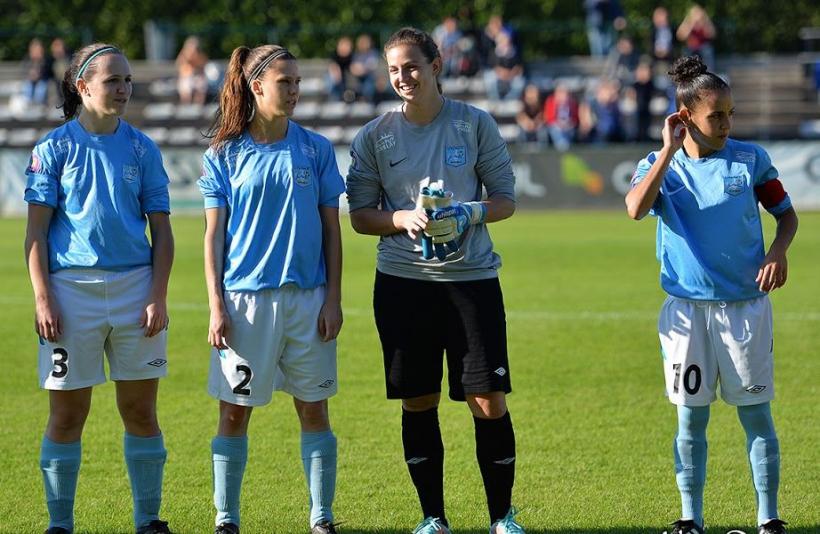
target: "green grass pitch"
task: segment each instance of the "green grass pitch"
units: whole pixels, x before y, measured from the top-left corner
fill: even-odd
[[[514,502],[529,533],[580,534],[658,533],[680,513],[670,451],[675,425],[674,409],[664,398],[655,319],[663,298],[654,253],[654,220],[636,223],[617,212],[521,212],[490,230],[504,263],[500,276],[506,299],[513,388],[509,403],[517,434],[518,458]],[[340,443],[336,512],[344,533],[408,533],[420,518],[416,497],[401,457],[399,403],[385,400],[380,350],[370,307],[376,238],[354,235],[343,217],[345,259],[344,292],[345,323],[339,342],[340,393],[331,400],[332,422]],[[216,427],[217,403],[204,392],[209,354],[206,338],[208,311],[202,271],[202,217],[175,217],[176,258],[168,301],[171,315],[170,376],[161,382],[159,412],[168,450],[162,514],[177,533],[204,533],[212,531],[210,441]],[[774,293],[777,396],[773,408],[782,448],[781,512],[795,534],[820,533],[820,420],[817,415],[820,372],[820,214],[805,213],[790,255],[790,278],[786,287]],[[39,445],[47,414],[47,394],[37,388],[36,339],[32,331],[33,300],[23,261],[24,220],[0,220],[0,297],[3,371],[0,375],[0,533],[42,533],[47,519],[38,464]],[[298,426],[290,399],[279,393],[269,406],[256,410],[251,422],[249,458],[242,496],[243,533],[307,533],[307,498],[299,456]],[[85,431],[76,512],[77,533],[132,533],[130,493],[122,456],[122,432],[110,382],[95,389],[93,407]],[[755,519],[754,497],[742,430],[733,409],[718,401],[712,412],[705,514],[710,534],[737,528],[752,533]],[[440,410],[446,451],[446,497],[449,517],[457,534],[486,533],[487,517],[474,450],[472,423],[466,406],[445,400]],[[766,233],[770,240],[774,227],[767,216]]]

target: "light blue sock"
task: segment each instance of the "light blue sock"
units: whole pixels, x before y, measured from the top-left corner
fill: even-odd
[[[131,486],[132,495],[134,506],[134,523],[137,528],[144,526],[153,521],[159,519],[159,511],[161,503],[163,474],[167,454],[162,435],[147,437],[139,437],[126,432],[124,436],[124,455]]]
[[[49,528],[59,527],[73,532],[74,524],[73,510],[78,476],[81,460],[81,440],[65,443],[54,442],[44,435],[41,446],[40,465],[44,481],[46,501],[49,514]]]
[[[758,525],[762,524],[768,520],[778,518],[777,501],[780,473],[780,457],[779,442],[775,431],[771,413],[770,402],[751,406],[739,406],[737,410],[739,418],[747,436],[747,447],[758,504]]]
[[[214,497],[214,504],[217,510],[216,524],[231,523],[240,526],[240,497],[242,481],[247,460],[248,440],[247,436],[232,437],[226,436],[216,436],[212,441]]]
[[[702,527],[704,523],[703,512],[703,498],[706,475],[707,445],[706,430],[710,414],[709,406],[697,407],[677,406],[678,428],[676,437],[673,444],[675,463],[676,480],[681,495],[682,509],[681,519],[690,519]]]
[[[332,505],[335,493],[337,458],[337,439],[331,430],[319,432],[301,432],[301,454],[310,495],[310,527],[321,521],[333,522]]]

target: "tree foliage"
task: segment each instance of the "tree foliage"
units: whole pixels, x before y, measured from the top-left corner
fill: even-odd
[[[145,21],[159,21],[168,29],[177,47],[188,33],[203,37],[211,57],[226,57],[236,45],[276,42],[286,45],[302,57],[324,57],[331,51],[336,38],[343,34],[372,33],[379,42],[400,26],[413,25],[430,30],[447,14],[456,14],[465,4],[471,8],[475,25],[480,28],[493,13],[500,13],[520,32],[527,59],[587,53],[584,13],[581,0],[518,0],[512,2],[441,0],[430,4],[407,0],[365,0],[272,2],[267,0],[192,0],[185,4],[163,0],[143,0],[139,2],[117,2],[110,0],[0,0],[0,58],[11,61],[22,57],[30,38],[64,36],[73,49],[94,39],[118,43],[133,58],[145,57]],[[802,26],[820,26],[820,13],[815,0],[791,0],[786,4],[769,0],[703,0],[702,4],[713,17],[719,31],[716,45],[718,53],[793,52],[803,49],[797,33]],[[659,0],[622,0],[629,24],[627,31],[643,45],[648,37],[651,13]],[[668,0],[662,3],[669,8],[673,21],[680,21],[691,4],[688,0]]]

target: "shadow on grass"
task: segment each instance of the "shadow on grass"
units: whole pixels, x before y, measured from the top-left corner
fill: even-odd
[[[667,525],[600,528],[585,529],[577,528],[559,528],[555,529],[531,528],[525,526],[527,534],[660,534],[671,527]],[[410,534],[411,529],[378,529],[358,528],[352,525],[341,525],[339,529],[339,534]],[[750,527],[741,528],[709,525],[707,532],[711,534],[757,534],[757,529]],[[788,528],[788,534],[820,534],[820,524],[811,526]],[[461,529],[455,528],[451,534],[487,534],[487,528],[475,529]],[[87,530],[81,529],[76,531],[76,534],[132,534],[133,531],[120,533],[104,530]],[[210,529],[206,532],[198,532],[182,530],[174,530],[174,534],[210,534]],[[289,532],[273,532],[270,534],[301,534]]]
[[[529,528],[525,526],[527,534],[659,534],[671,528],[667,525],[601,528],[584,529],[576,528],[559,528],[555,529]],[[347,526],[347,528],[340,527],[340,534],[410,534],[410,529],[360,529],[353,526]],[[724,534],[728,533],[737,534],[757,534],[757,528],[748,527],[742,528],[735,527],[713,526],[709,525],[707,530],[708,534]],[[788,534],[820,534],[820,524],[812,526],[788,528]],[[461,529],[455,528],[451,534],[487,534],[487,529]]]

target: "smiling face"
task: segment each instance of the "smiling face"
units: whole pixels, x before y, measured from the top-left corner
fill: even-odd
[[[418,46],[407,44],[399,44],[386,50],[386,58],[391,85],[401,99],[410,104],[419,104],[425,102],[438,102],[439,93],[437,82],[437,76],[441,71],[441,60],[439,56],[429,61]]]
[[[697,144],[714,151],[721,150],[725,145],[731,130],[733,117],[735,110],[731,93],[728,89],[719,91],[712,91],[703,93],[692,108],[683,107],[680,111],[681,117],[686,124],[688,133]]]
[[[299,99],[301,78],[299,74],[297,61],[288,59],[275,59],[265,70],[262,75],[251,83],[251,87],[255,100],[256,112],[262,119],[269,120],[292,117],[295,106]]]
[[[82,100],[83,109],[88,112],[101,117],[119,117],[124,113],[132,93],[132,76],[130,66],[126,58],[118,53],[111,53],[102,55],[93,60],[93,70],[87,69],[87,73],[77,81],[77,88]]]

